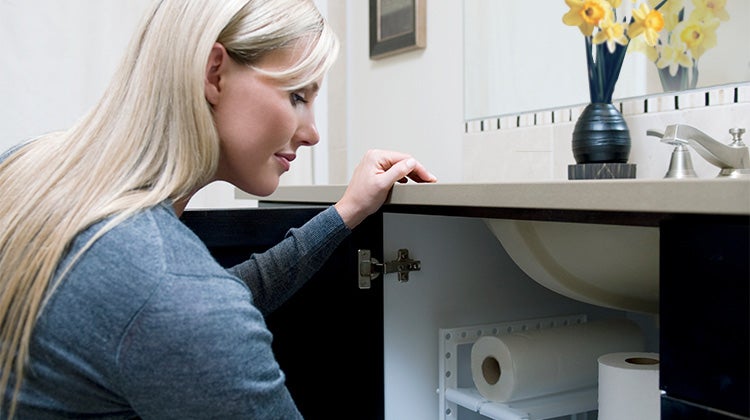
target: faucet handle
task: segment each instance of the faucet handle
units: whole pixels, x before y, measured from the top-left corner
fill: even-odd
[[[664,133],[660,131],[658,131],[654,129],[648,129],[646,132],[647,136],[651,136],[661,138],[663,138]]]
[[[667,126],[667,132],[663,132],[653,129],[648,129],[646,132],[647,136],[651,136],[660,138],[663,143],[665,143],[676,146],[681,145],[687,145],[688,143],[685,139],[677,138],[674,134],[675,126]],[[666,133],[668,134],[666,139],[664,138]]]
[[[732,136],[732,141],[730,145],[728,146],[733,147],[744,147],[746,146],[742,140],[742,136],[745,132],[745,128],[731,128],[730,127],[729,132]]]

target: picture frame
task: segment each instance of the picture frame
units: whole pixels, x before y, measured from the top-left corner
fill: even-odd
[[[426,48],[426,0],[370,0],[369,7],[370,41],[370,49],[369,53],[371,59],[379,59],[412,50]]]

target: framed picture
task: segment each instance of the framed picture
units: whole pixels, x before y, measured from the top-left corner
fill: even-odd
[[[370,59],[378,59],[403,52],[426,47],[426,0],[370,0],[369,8],[370,26]]]

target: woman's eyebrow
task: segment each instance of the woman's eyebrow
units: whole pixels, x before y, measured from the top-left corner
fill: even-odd
[[[313,93],[317,93],[319,90],[319,86],[318,82],[312,82],[311,84],[306,87],[306,89],[311,91]]]

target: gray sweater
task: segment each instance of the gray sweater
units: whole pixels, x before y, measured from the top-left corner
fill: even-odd
[[[96,241],[60,284],[39,319],[34,333],[27,373],[20,396],[17,418],[42,419],[79,418],[210,419],[291,419],[301,417],[284,384],[285,378],[271,350],[272,335],[265,325],[264,315],[278,307],[318,270],[340,242],[351,232],[331,206],[299,229],[291,229],[281,243],[265,253],[252,255],[246,262],[227,270],[218,265],[202,242],[179,220],[168,202],[130,218]],[[69,255],[80,249],[99,224],[78,235]]]

